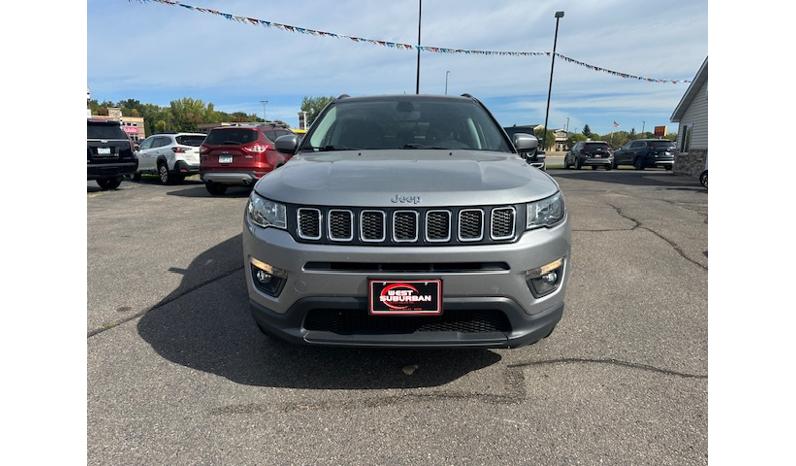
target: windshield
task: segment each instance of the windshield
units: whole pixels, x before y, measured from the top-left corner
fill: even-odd
[[[311,135],[302,146],[302,151],[382,149],[457,149],[511,152],[499,128],[482,107],[469,100],[445,100],[393,98],[335,103],[314,126]]]

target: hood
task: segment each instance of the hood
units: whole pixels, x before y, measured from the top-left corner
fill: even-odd
[[[362,207],[431,206],[454,206],[512,204],[532,201],[547,197],[558,191],[558,184],[546,174],[530,166],[514,153],[454,150],[363,150],[297,154],[286,164],[263,177],[255,186],[256,192],[266,198],[287,203],[309,205]]]

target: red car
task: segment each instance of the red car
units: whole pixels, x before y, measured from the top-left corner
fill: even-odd
[[[209,193],[216,195],[223,195],[229,186],[253,186],[264,175],[287,162],[289,156],[275,151],[274,142],[280,136],[294,134],[287,128],[271,124],[218,127],[212,129],[200,147],[200,175]]]

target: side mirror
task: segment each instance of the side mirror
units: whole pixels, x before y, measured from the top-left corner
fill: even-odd
[[[513,141],[514,145],[518,152],[528,152],[538,148],[538,142],[537,138],[529,134],[523,133],[517,133],[513,135]]]
[[[284,135],[277,138],[275,142],[275,147],[278,152],[286,154],[294,154],[298,146],[298,137],[294,133],[289,135]]]

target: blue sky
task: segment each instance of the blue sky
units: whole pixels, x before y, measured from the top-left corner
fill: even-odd
[[[386,48],[241,24],[177,7],[123,0],[88,0],[88,86],[97,100],[134,99],[164,105],[175,98],[194,97],[209,101],[224,111],[262,112],[261,100],[269,100],[266,109],[268,119],[280,118],[294,125],[303,95],[414,93],[416,52]],[[557,9],[567,12],[560,25],[557,51],[582,61],[632,74],[669,79],[691,79],[707,54],[707,1],[621,0],[582,1],[516,1],[424,0],[423,5],[423,45],[444,47],[542,51],[551,49],[555,22],[553,14]],[[609,132],[614,119],[626,130],[665,124],[674,132],[677,127],[667,120],[688,85],[651,83],[615,77],[556,60],[549,127],[563,128],[569,118],[569,130],[580,130],[586,123],[596,132]],[[503,125],[543,123],[550,63],[548,57],[497,57],[422,53],[421,58],[421,93],[443,94],[445,71],[450,69],[449,94],[467,92],[482,99]],[[314,0],[302,2],[283,0],[180,0],[186,3],[241,15],[344,34],[414,44],[417,32],[417,1]]]

